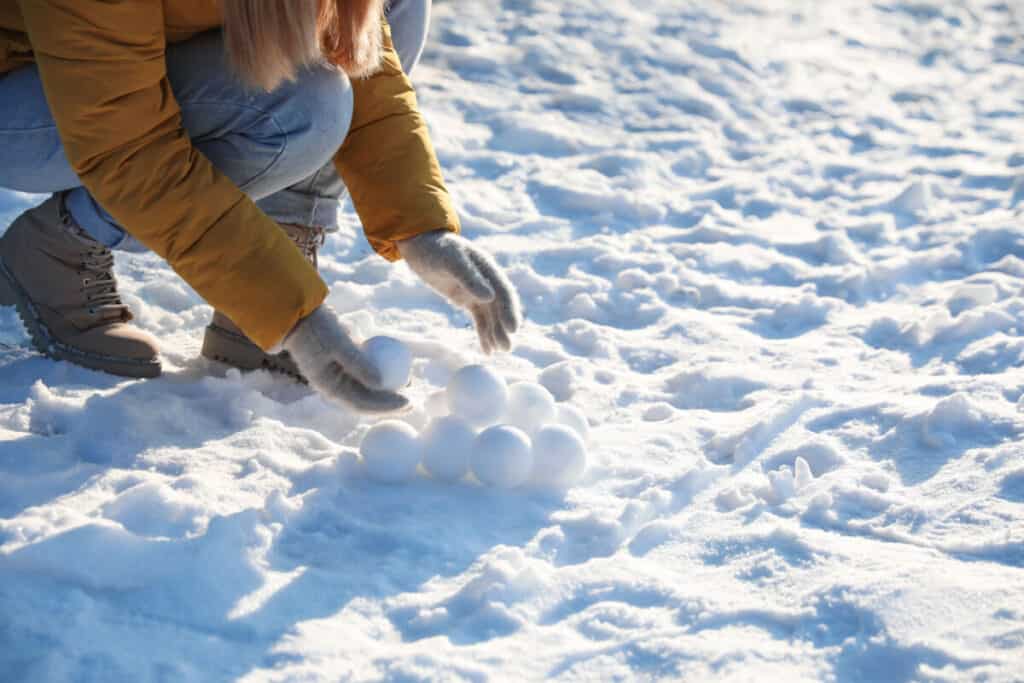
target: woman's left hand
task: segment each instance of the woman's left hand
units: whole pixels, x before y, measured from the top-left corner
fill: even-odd
[[[469,311],[473,317],[483,350],[487,355],[496,350],[509,351],[512,347],[511,337],[518,330],[522,321],[520,304],[517,292],[511,282],[491,256],[457,234],[444,230],[424,233],[397,243],[399,251],[412,270],[434,289],[454,304]]]

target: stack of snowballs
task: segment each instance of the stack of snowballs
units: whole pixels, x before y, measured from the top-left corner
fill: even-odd
[[[518,382],[510,386],[496,373],[482,365],[470,365],[457,370],[444,390],[428,401],[427,410],[435,416],[419,435],[408,423],[389,419],[374,425],[364,436],[359,450],[369,474],[378,481],[396,483],[411,480],[421,463],[430,475],[442,481],[458,481],[471,472],[482,484],[502,488],[513,488],[526,484],[565,489],[573,485],[582,475],[586,466],[587,421],[582,413],[571,405],[556,402],[547,388],[532,382]],[[365,348],[374,348],[376,357],[385,374],[404,384],[411,361],[406,352],[379,337]]]

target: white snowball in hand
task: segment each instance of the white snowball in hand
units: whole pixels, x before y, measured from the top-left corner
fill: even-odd
[[[480,433],[474,441],[472,455],[472,469],[477,478],[484,484],[502,488],[513,488],[522,484],[529,478],[532,468],[531,442],[528,436],[519,429],[506,425],[497,425],[489,428]]]
[[[540,429],[533,437],[533,464],[532,481],[542,485],[563,488],[573,485],[582,475],[586,467],[586,450],[584,442],[574,430],[562,425],[549,425]]]
[[[370,477],[375,480],[388,483],[397,483],[409,480],[414,476],[421,457],[421,450],[416,431],[406,423],[394,420],[387,420],[374,425],[365,435],[360,446],[360,451]]]
[[[481,427],[493,424],[500,420],[508,401],[508,389],[503,379],[491,370],[480,365],[470,365],[462,368],[455,373],[446,388],[449,408],[452,414],[461,417],[474,426]]]
[[[557,405],[555,421],[559,424],[566,426],[576,432],[585,443],[589,440],[589,424],[583,412],[574,406],[566,403]]]
[[[509,400],[504,421],[523,430],[528,433],[532,433],[543,425],[554,420],[556,415],[556,406],[554,397],[546,388],[539,384],[530,382],[519,382],[512,385],[509,389]]]
[[[376,336],[363,343],[363,350],[380,371],[382,380],[382,388],[393,391],[402,388],[408,383],[412,364],[411,354],[405,344],[395,338],[384,336]]]
[[[424,466],[431,475],[438,479],[446,481],[455,481],[464,476],[469,470],[471,456],[476,433],[468,423],[460,418],[452,416],[445,416],[433,420],[422,434],[421,439]]]

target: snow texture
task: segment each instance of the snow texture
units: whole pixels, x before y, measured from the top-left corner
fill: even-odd
[[[363,352],[367,354],[381,373],[381,388],[388,390],[399,390],[408,383],[411,370],[412,359],[410,351],[401,341],[387,336],[380,335],[367,340],[362,346]]]
[[[469,470],[476,433],[468,422],[451,415],[435,418],[420,435],[424,469],[432,476],[445,481],[455,481],[462,478]]]
[[[386,420],[372,426],[363,438],[359,449],[362,461],[371,479],[386,483],[398,483],[408,481],[414,476],[421,461],[422,453],[421,441],[415,429],[407,423],[395,420]]]
[[[667,680],[1020,681],[1024,651],[1024,15],[1020,3],[967,0],[512,1],[436,2],[430,44],[416,76],[419,94],[468,237],[495,254],[521,292],[528,319],[513,354],[483,359],[469,320],[419,283],[406,266],[375,257],[347,211],[344,232],[329,239],[321,260],[331,301],[362,340],[381,333],[403,340],[413,355],[408,424],[419,431],[445,410],[444,386],[459,367],[483,362],[508,382],[539,382],[560,402],[581,409],[589,426],[588,471],[569,491],[503,490],[421,476],[396,486],[373,482],[357,455],[370,424],[280,377],[232,372],[198,358],[210,309],[155,256],[118,256],[119,280],[140,325],[160,338],[167,373],[155,381],[124,381],[33,354],[11,308],[0,309],[0,679],[7,681]],[[0,227],[40,198],[0,191]]]
[[[486,485],[510,489],[520,486],[528,480],[533,470],[534,459],[531,441],[528,435],[518,428],[508,425],[495,425],[484,430],[475,437],[471,455],[471,469],[477,480]]]
[[[505,380],[495,371],[481,364],[472,364],[459,369],[454,373],[446,388],[448,408],[451,414],[461,418],[480,429],[496,424],[505,415],[509,399],[509,391]]]

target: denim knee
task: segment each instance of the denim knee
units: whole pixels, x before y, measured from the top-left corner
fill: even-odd
[[[432,0],[392,0],[387,6],[387,18],[391,28],[393,44],[405,72],[411,75],[423,52],[429,31]]]
[[[286,143],[277,164],[280,168],[276,175],[287,176],[291,179],[283,188],[312,175],[332,159],[343,143],[348,133],[353,114],[354,98],[350,82],[344,72],[326,67],[317,67],[302,71],[293,83],[286,84],[288,103],[284,108],[290,110],[284,118],[287,125],[285,132]]]

